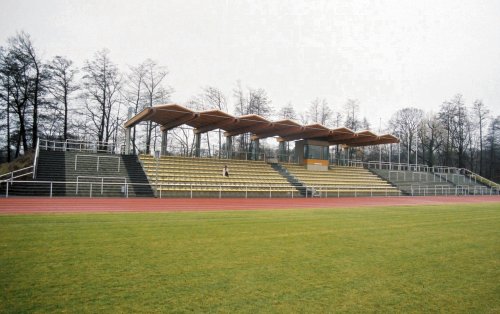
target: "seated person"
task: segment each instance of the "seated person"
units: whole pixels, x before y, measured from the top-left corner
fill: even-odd
[[[225,177],[229,177],[229,171],[227,165],[225,165],[222,171],[222,175]]]

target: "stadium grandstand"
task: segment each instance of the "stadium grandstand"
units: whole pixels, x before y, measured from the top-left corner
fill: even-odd
[[[303,125],[288,119],[272,121],[258,115],[235,116],[219,110],[194,111],[178,104],[167,104],[147,108],[133,117],[129,111],[129,119],[124,125],[126,137],[124,144],[79,141],[75,140],[58,141],[42,139],[38,141],[32,166],[5,174],[0,177],[0,192],[2,196],[28,196],[131,197],[155,197],[159,198],[180,197],[190,198],[199,197],[271,197],[313,197],[435,195],[484,195],[499,194],[499,185],[465,169],[385,162],[379,161],[363,162],[349,158],[349,149],[366,146],[389,145],[398,143],[400,139],[390,134],[377,134],[367,130],[356,132],[344,127],[332,129],[320,124]],[[132,128],[142,122],[153,122],[159,125],[162,133],[161,148],[154,155],[144,154],[134,155],[130,140]],[[179,152],[168,147],[168,131],[185,125],[192,127],[194,139],[194,150]],[[213,130],[222,130],[225,137],[224,151],[209,155],[203,154],[201,136]],[[249,133],[251,142],[249,151],[242,152],[235,149],[234,137]],[[262,150],[260,141],[267,138],[275,138],[279,148],[273,152]],[[340,148],[346,158],[334,158],[330,147]],[[295,148],[290,152],[286,148],[292,141]]]

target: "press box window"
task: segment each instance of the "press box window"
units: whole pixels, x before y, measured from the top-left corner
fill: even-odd
[[[329,150],[327,146],[308,145],[304,145],[304,158],[307,159],[329,160]]]

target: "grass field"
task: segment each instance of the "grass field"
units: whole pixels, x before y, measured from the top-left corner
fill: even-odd
[[[331,312],[335,311],[348,312],[463,312],[500,313],[500,204],[479,204],[445,206],[303,210],[165,213],[0,215],[0,312],[181,312]]]

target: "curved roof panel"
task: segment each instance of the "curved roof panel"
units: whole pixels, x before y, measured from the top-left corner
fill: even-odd
[[[332,129],[318,123],[303,125],[288,119],[271,121],[261,116],[252,114],[237,117],[219,110],[195,111],[177,104],[166,104],[147,108],[123,124],[125,128],[130,128],[143,121],[152,121],[161,125],[161,130],[169,130],[184,124],[194,127],[194,133],[204,133],[216,129],[223,129],[227,137],[247,133],[253,133],[252,139],[259,139],[277,136],[279,141],[290,141],[302,139],[314,139],[326,141],[332,145],[343,144],[350,146],[362,146],[395,143],[399,143],[399,139],[390,134],[379,135],[367,130],[356,132],[344,127]]]

